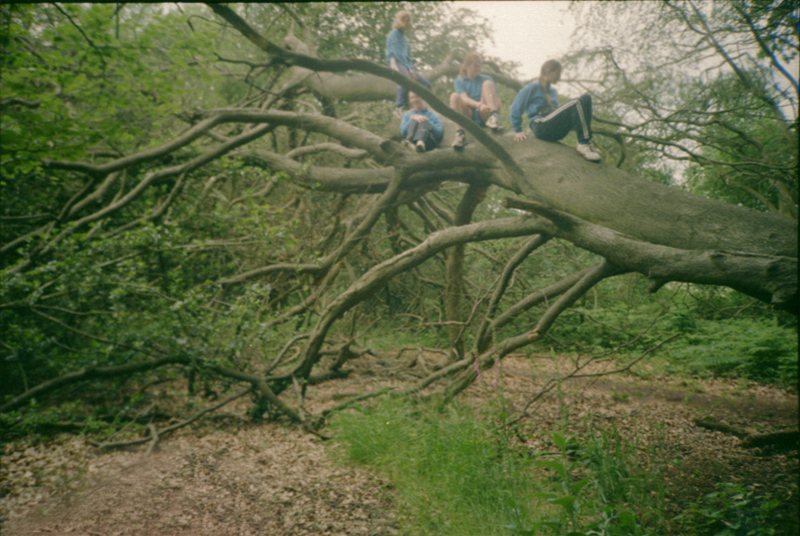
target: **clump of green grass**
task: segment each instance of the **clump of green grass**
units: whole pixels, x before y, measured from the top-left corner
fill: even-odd
[[[467,535],[508,535],[507,525],[523,526],[532,524],[536,502],[534,495],[543,489],[531,476],[532,462],[492,439],[491,430],[484,424],[474,419],[466,409],[449,406],[442,414],[430,407],[396,400],[389,400],[361,412],[339,415],[331,425],[339,442],[342,459],[348,463],[368,465],[377,469],[394,482],[400,500],[404,529],[410,534]]]
[[[762,490],[757,492],[754,488],[732,483],[722,483],[717,485],[715,491],[706,495],[685,510],[677,519],[688,535],[697,536],[771,536],[775,534],[776,519],[779,515],[782,501],[773,497],[769,492]]]

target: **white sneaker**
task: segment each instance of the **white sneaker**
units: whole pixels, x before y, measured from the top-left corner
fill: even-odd
[[[403,144],[405,148],[411,151],[416,151],[416,148],[413,142],[409,140],[404,140]]]
[[[452,143],[452,147],[458,150],[463,148],[466,144],[466,138],[464,130],[457,130],[454,136],[454,139]]]
[[[491,129],[496,130],[500,129],[502,126],[500,122],[500,117],[498,112],[494,112],[487,118],[486,122],[486,126]]]
[[[416,143],[416,152],[420,153],[424,153],[426,150],[426,146],[424,141],[420,140],[419,139]]]
[[[591,143],[586,144],[578,144],[576,147],[577,152],[587,160],[597,162],[601,161],[601,154],[597,153]]]

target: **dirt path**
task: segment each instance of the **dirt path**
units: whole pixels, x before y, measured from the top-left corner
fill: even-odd
[[[82,535],[216,535],[386,535],[398,533],[389,488],[377,478],[363,471],[336,465],[323,441],[298,429],[271,423],[254,423],[235,417],[207,422],[162,440],[152,456],[145,456],[146,446],[128,451],[99,453],[79,438],[65,436],[44,446],[7,445],[0,474],[4,495],[0,501],[3,535],[59,534]],[[692,422],[697,416],[767,432],[797,425],[797,397],[776,389],[748,386],[732,381],[693,381],[682,385],[668,378],[642,379],[629,375],[579,379],[565,382],[529,407],[521,429],[530,428],[531,448],[545,447],[533,430],[557,430],[566,417],[582,426],[613,425],[618,431],[644,437],[655,434],[681,456],[681,465],[667,478],[685,492],[699,494],[712,489],[715,482],[736,480],[776,488],[797,486],[797,458],[779,454],[758,457],[756,452],[740,448],[736,437],[699,428]],[[486,371],[465,398],[474,405],[504,404],[513,411],[521,411],[530,399],[560,368],[563,372],[569,363],[511,357],[498,369]],[[375,357],[354,364],[354,375],[311,392],[307,409],[316,412],[334,403],[333,392],[362,392],[388,385],[399,385],[412,380],[415,371]],[[614,366],[609,362],[594,363],[586,372],[600,372]],[[239,407],[225,410],[244,415],[246,404],[243,400]]]

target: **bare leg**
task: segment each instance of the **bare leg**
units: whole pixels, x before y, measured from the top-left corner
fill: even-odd
[[[455,93],[450,94],[450,108],[456,111],[469,118],[473,117],[471,109],[463,100],[461,94]],[[462,125],[456,124],[457,129],[463,129]]]
[[[501,111],[501,103],[492,81],[486,80],[482,85],[481,100],[481,104],[485,104],[489,106],[490,110],[486,112],[480,112],[481,119],[485,122],[492,113]]]

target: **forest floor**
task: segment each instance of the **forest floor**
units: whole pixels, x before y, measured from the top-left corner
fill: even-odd
[[[164,437],[148,456],[148,445],[100,453],[82,437],[65,435],[43,443],[31,444],[20,441],[5,445],[0,472],[0,510],[3,536],[24,536],[37,534],[82,536],[141,535],[241,536],[248,535],[390,535],[398,533],[397,513],[390,483],[364,469],[338,465],[331,454],[331,443],[293,426],[244,418],[249,402],[245,397],[224,408],[226,414],[202,421]],[[667,489],[684,497],[699,497],[711,491],[717,482],[739,482],[792,494],[789,507],[798,511],[798,451],[769,453],[743,448],[738,437],[696,426],[695,419],[700,418],[763,433],[798,427],[798,397],[781,390],[733,380],[704,380],[627,373],[567,380],[531,405],[520,429],[530,431],[527,447],[547,449],[546,436],[533,430],[559,431],[565,421],[580,426],[613,426],[623,435],[654,439],[681,459],[665,476]],[[509,357],[500,366],[486,372],[460,399],[479,409],[500,405],[520,412],[547,381],[570,366],[569,359]],[[415,361],[366,356],[349,363],[353,371],[350,377],[310,388],[305,408],[315,413],[340,402],[342,393],[362,393],[383,387],[408,385],[442,358],[438,354],[421,352]],[[602,373],[618,366],[611,361],[592,362],[582,373]],[[647,370],[642,363],[633,370]]]

